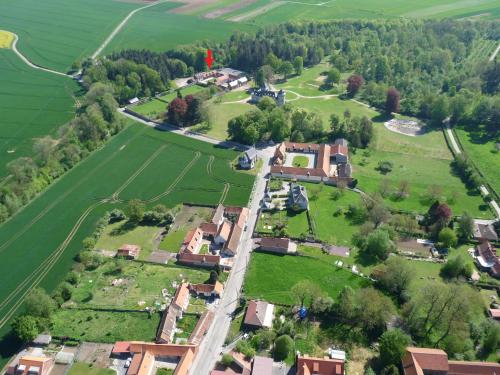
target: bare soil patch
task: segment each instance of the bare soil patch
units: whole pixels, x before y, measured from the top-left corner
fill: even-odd
[[[218,0],[185,0],[181,1],[177,1],[180,3],[185,4],[181,6],[170,10],[171,13],[181,14],[190,13],[197,10],[197,9],[202,7],[216,2]]]
[[[85,342],[80,345],[76,357],[76,362],[82,362],[86,363],[93,364],[97,367],[105,368],[109,366],[109,359],[113,348],[113,344],[103,344],[95,343]]]
[[[221,17],[221,16],[232,12],[254,3],[257,0],[241,0],[239,2],[226,7],[215,10],[208,13],[204,15],[204,18],[211,19],[217,18]]]
[[[254,18],[260,15],[264,14],[272,9],[273,9],[286,3],[286,1],[276,1],[265,5],[261,7],[246,13],[233,17],[227,20],[234,22],[239,22]]]
[[[425,133],[424,126],[418,122],[413,120],[396,119],[392,119],[384,123],[385,127],[389,130],[398,133],[409,136],[417,136],[421,135]]]

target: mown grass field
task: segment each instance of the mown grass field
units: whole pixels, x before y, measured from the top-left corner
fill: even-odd
[[[18,47],[21,52],[36,64],[65,72],[75,60],[82,59],[92,54],[126,15],[132,10],[142,5],[136,2],[105,0],[46,0],[42,1],[34,0],[5,0],[0,3],[0,22],[2,29],[16,33],[19,37]]]
[[[30,68],[16,56],[12,50],[0,48],[0,178],[6,174],[6,164],[10,161],[19,157],[29,155],[31,152],[34,139],[50,134],[54,135],[58,128],[74,116],[75,103],[72,96],[79,95],[79,87],[72,79],[44,72]]]
[[[491,139],[487,134],[481,131],[472,131],[461,128],[455,128],[455,132],[458,136],[461,144],[468,156],[481,171],[489,185],[495,190],[497,194],[500,194],[500,180],[499,176],[500,154],[500,150],[496,150],[496,143],[500,142],[500,140]]]
[[[209,278],[209,271],[201,269],[178,266],[152,264],[132,261],[109,259],[94,271],[83,271],[73,292],[70,304],[80,308],[92,308],[125,309],[142,311],[146,307],[158,307],[164,300],[161,290],[166,289],[173,295],[176,289],[172,286],[173,282],[180,283],[184,280],[195,283],[203,283]],[[113,286],[112,281],[122,279],[122,281]]]
[[[292,20],[320,20],[350,18],[375,19],[383,19],[400,17],[413,18],[462,18],[475,16],[488,19],[496,19],[500,13],[500,7],[495,0],[470,1],[466,0],[455,1],[447,0],[427,0],[416,2],[410,2],[403,0],[390,1],[386,0],[378,0],[370,1],[356,0],[352,1],[348,0],[329,1],[309,0],[296,3],[290,2],[282,2],[274,4],[269,0],[263,0],[223,16],[228,19],[242,19],[245,23],[270,24],[284,22]]]
[[[125,202],[135,198],[144,199],[150,207],[160,203],[173,207],[182,202],[216,205],[223,198],[224,184],[231,184],[223,202],[233,205],[246,205],[255,178],[251,175],[234,172],[230,166],[231,161],[237,156],[235,152],[166,132],[162,132],[134,123],[112,139],[107,145],[90,156],[52,185],[34,201],[10,220],[0,226],[0,326],[0,333],[4,334],[9,330],[8,320],[19,311],[24,296],[33,286],[41,285],[50,291],[60,282],[73,263],[73,258],[81,248],[81,241],[93,231],[96,222],[106,210],[124,207],[125,203],[117,204],[101,203],[101,200],[115,193]],[[0,344],[0,353],[3,357],[8,354]]]
[[[55,336],[69,337],[76,340],[104,343],[114,343],[117,341],[154,341],[157,328],[160,322],[160,314],[154,314],[150,316],[145,312],[117,312],[88,310],[66,309],[60,309],[54,314],[50,332]]]
[[[285,255],[286,256],[254,252],[251,258],[244,285],[244,293],[247,298],[259,298],[271,302],[283,304],[292,304],[296,303],[290,289],[301,280],[309,280],[321,287],[324,293],[335,299],[345,285],[349,285],[354,289],[369,285],[367,280],[353,274],[345,269],[341,269],[317,259],[309,257]]]
[[[95,248],[99,250],[115,251],[123,245],[126,244],[133,244],[141,247],[141,251],[139,255],[139,260],[147,260],[153,249],[153,241],[164,229],[163,227],[153,226],[142,226],[142,225],[130,227],[126,221],[114,223],[107,226],[97,242]]]

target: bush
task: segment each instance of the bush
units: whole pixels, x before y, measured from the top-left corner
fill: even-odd
[[[378,163],[377,170],[379,170],[382,174],[386,174],[392,171],[393,167],[393,162],[389,161],[381,161]]]
[[[457,237],[455,232],[450,228],[445,227],[447,228],[444,228],[439,232],[438,239],[444,248],[451,248],[456,246],[457,242]]]
[[[394,365],[398,365],[401,361],[404,354],[407,346],[411,345],[411,337],[407,335],[399,329],[395,329],[388,331],[384,332],[380,339],[380,358],[384,366]]]
[[[250,358],[254,357],[256,353],[255,349],[251,346],[249,342],[245,340],[239,340],[236,346],[236,351],[237,351],[243,354],[246,358]]]
[[[221,364],[228,367],[231,366],[234,361],[232,355],[226,353],[226,354],[223,355],[221,360]]]
[[[289,354],[293,351],[294,347],[294,342],[292,338],[290,336],[286,335],[281,335],[283,336],[278,337],[275,342],[274,353],[274,359],[278,361],[281,361],[287,358]]]
[[[23,315],[15,318],[12,324],[12,327],[16,336],[23,342],[31,342],[36,338],[39,333],[38,321],[35,317],[28,315]]]
[[[77,284],[79,280],[79,275],[74,271],[70,271],[66,277],[66,281],[73,286]]]
[[[109,223],[112,223],[122,221],[126,219],[126,215],[125,214],[122,210],[118,209],[113,209],[109,214]]]

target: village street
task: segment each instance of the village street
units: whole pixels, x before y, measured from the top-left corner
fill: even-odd
[[[258,151],[259,158],[263,160],[263,167],[256,178],[253,191],[249,205],[249,214],[247,222],[247,229],[243,233],[233,267],[229,278],[225,286],[224,293],[215,314],[214,320],[210,328],[201,344],[197,355],[191,367],[190,372],[191,375],[208,375],[210,371],[215,365],[223,346],[231,321],[231,315],[237,306],[244,280],[245,273],[249,262],[253,244],[252,237],[253,229],[257,222],[260,203],[263,198],[268,175],[270,168],[269,163],[274,151],[273,147],[268,147]]]

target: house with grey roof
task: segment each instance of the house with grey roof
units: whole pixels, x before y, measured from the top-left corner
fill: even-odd
[[[309,210],[309,202],[306,188],[302,185],[291,182],[290,185],[289,195],[288,202],[288,207],[295,211],[300,211]]]
[[[257,159],[257,150],[253,147],[251,147],[242,154],[239,159],[239,164],[240,168],[245,169],[253,169],[255,166]]]

